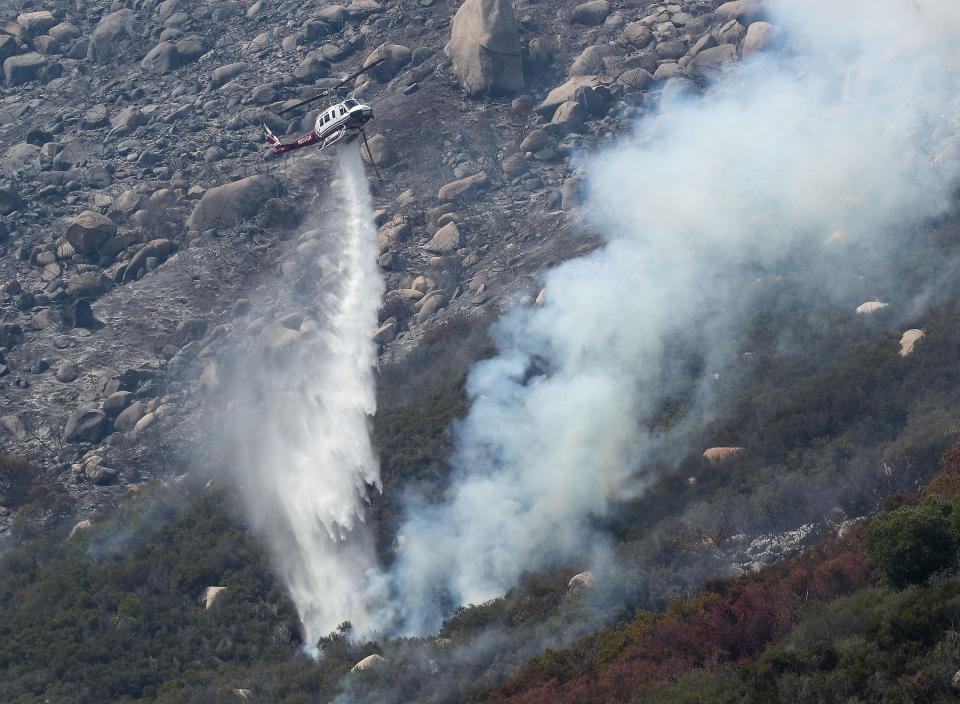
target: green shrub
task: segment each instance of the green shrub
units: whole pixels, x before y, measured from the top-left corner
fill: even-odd
[[[959,536],[952,528],[950,518],[952,507],[935,499],[930,499],[920,506],[899,508],[874,521],[868,530],[866,545],[869,554],[880,568],[889,584],[897,588],[925,582],[929,576],[956,563]]]
[[[39,471],[38,469],[28,462],[14,455],[6,454],[0,454],[0,506],[15,507],[25,502],[29,496],[30,490]]]

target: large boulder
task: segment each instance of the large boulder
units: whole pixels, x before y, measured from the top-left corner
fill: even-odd
[[[68,279],[67,295],[78,298],[94,298],[108,291],[112,288],[113,283],[111,279],[101,272],[87,272],[73,275]]]
[[[591,26],[601,25],[606,19],[610,12],[610,4],[605,0],[593,0],[576,6],[573,11],[571,20],[576,23]]]
[[[456,249],[460,243],[460,232],[455,222],[449,222],[437,231],[433,237],[424,247],[425,250],[434,254],[448,254]]]
[[[384,658],[377,654],[373,654],[364,658],[358,662],[351,668],[351,672],[357,672],[377,669],[383,666],[386,662]]]
[[[20,28],[20,36],[24,41],[28,41],[33,38],[43,34],[59,23],[50,11],[44,10],[38,11],[23,13],[18,16],[16,21]]]
[[[0,34],[0,63],[13,56],[17,53],[19,49],[17,41],[13,36],[9,35]]]
[[[0,186],[0,215],[8,215],[23,208],[25,204],[11,184],[4,186]]]
[[[708,462],[714,464],[719,463],[734,457],[744,452],[744,448],[740,447],[713,447],[704,451],[702,457]]]
[[[713,48],[702,51],[695,56],[689,65],[688,70],[691,75],[697,78],[714,80],[720,77],[724,71],[737,60],[737,48],[732,44],[724,44]]]
[[[469,176],[446,184],[439,189],[437,197],[441,202],[450,202],[460,198],[465,198],[471,195],[482,187],[487,183],[488,176],[485,170]]]
[[[113,221],[106,217],[93,211],[84,211],[73,219],[66,231],[65,238],[77,253],[88,255],[96,253],[104,243],[117,233],[117,227]]]
[[[109,422],[105,413],[99,409],[85,408],[79,408],[70,415],[65,428],[63,439],[67,442],[99,442],[107,433]]]
[[[119,413],[114,422],[114,429],[118,431],[125,432],[133,429],[136,424],[145,414],[145,409],[142,401],[136,400]]]
[[[50,29],[48,33],[54,40],[62,46],[66,45],[80,37],[82,33],[78,27],[70,22],[65,21],[59,23]]]
[[[295,79],[303,83],[312,83],[321,78],[328,76],[331,70],[331,64],[317,52],[309,52],[294,70],[293,75]]]
[[[8,58],[3,62],[4,77],[7,86],[16,86],[31,81],[40,79],[48,65],[48,59],[35,51]]]
[[[552,89],[536,109],[540,113],[547,117],[551,116],[558,106],[566,102],[575,100],[578,89],[586,87],[594,88],[608,84],[608,80],[601,76],[578,76],[571,78],[563,84]]]
[[[204,606],[205,610],[209,610],[221,607],[228,601],[228,595],[227,588],[223,586],[208,586],[202,593],[199,600]]]
[[[152,267],[148,266],[152,259],[157,265],[167,259],[176,249],[176,244],[170,239],[155,239],[146,244],[131,258],[125,269],[122,277],[123,281],[135,280]]]
[[[375,164],[380,167],[390,166],[396,159],[396,155],[388,140],[380,134],[369,137],[367,144],[362,147],[361,153],[365,162],[369,164]]]
[[[767,9],[764,0],[732,0],[722,4],[714,11],[716,16],[727,20],[734,19],[738,21],[742,24],[747,25],[763,17]]]
[[[239,220],[255,216],[269,199],[275,196],[280,189],[280,184],[271,176],[259,174],[207,190],[199,201],[188,219],[188,228],[194,231],[202,231],[213,228],[235,225]]]
[[[204,46],[198,39],[182,39],[176,42],[162,41],[151,49],[144,58],[141,63],[142,68],[149,73],[158,74],[165,74],[195,61],[204,53]]]
[[[377,62],[381,62],[369,70],[368,74],[377,81],[384,83],[392,78],[405,66],[410,62],[412,55],[410,48],[399,44],[386,43],[381,45],[368,55],[363,64],[363,68],[367,69]]]
[[[624,52],[623,49],[613,44],[598,44],[585,48],[570,67],[569,76],[588,76],[606,73],[604,58],[622,56]]]
[[[920,329],[911,329],[904,332],[901,338],[900,343],[901,348],[899,353],[901,357],[907,357],[912,353],[917,342],[918,342],[925,337],[924,331]]]
[[[666,81],[661,92],[660,103],[662,109],[669,110],[679,106],[697,95],[698,89],[697,84],[688,78],[680,76],[670,78]]]
[[[470,95],[501,94],[519,91],[524,87],[520,35],[510,0],[465,0],[453,19],[449,51],[453,61],[453,69],[462,88]]]
[[[741,47],[741,53],[744,59],[752,54],[775,48],[780,39],[780,33],[779,28],[772,24],[762,21],[758,21],[751,24],[748,28]]]
[[[248,71],[250,67],[248,63],[241,62],[234,63],[222,66],[214,70],[211,76],[210,87],[213,89],[221,87],[230,81]]]
[[[91,34],[88,46],[87,57],[90,61],[104,63],[121,54],[139,37],[139,30],[134,12],[125,8],[104,16]]]

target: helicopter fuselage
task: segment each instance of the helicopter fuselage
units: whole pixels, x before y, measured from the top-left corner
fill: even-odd
[[[316,120],[314,130],[320,141],[335,135],[342,129],[351,130],[361,130],[373,117],[373,111],[371,107],[352,98],[334,105],[319,114]]]

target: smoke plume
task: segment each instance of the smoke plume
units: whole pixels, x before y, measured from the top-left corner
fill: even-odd
[[[290,263],[305,262],[295,286],[282,292],[281,299],[305,320],[293,326],[273,322],[259,335],[267,350],[242,367],[236,387],[237,446],[243,449],[236,463],[244,497],[254,524],[268,542],[274,561],[299,611],[308,648],[346,619],[358,623],[368,621],[362,587],[367,571],[375,565],[374,547],[364,523],[369,488],[379,488],[379,466],[371,446],[368,423],[375,410],[375,347],[371,339],[384,286],[377,264],[376,236],[367,181],[357,149],[341,150],[339,188],[331,196],[317,237],[305,239],[293,254]]]
[[[901,244],[908,228],[945,211],[958,175],[960,4],[952,0],[781,0],[770,3],[769,19],[783,30],[780,48],[750,57],[697,97],[674,102],[636,124],[634,136],[585,162],[588,209],[608,240],[604,249],[546,273],[546,302],[541,308],[515,307],[494,329],[499,355],[476,366],[469,377],[470,413],[459,428],[453,482],[439,503],[412,502],[401,530],[405,544],[384,579],[386,592],[380,623],[399,632],[422,633],[437,628],[449,605],[476,603],[501,595],[525,571],[598,553],[607,542],[596,526],[615,502],[644,491],[644,455],[660,440],[645,430],[659,404],[673,389],[667,345],[679,336],[700,340],[701,352],[719,363],[731,356],[746,304],[757,294],[757,280],[789,265],[831,289],[825,271],[855,276],[859,257],[878,258]]]

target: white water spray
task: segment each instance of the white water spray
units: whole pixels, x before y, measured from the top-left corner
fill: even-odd
[[[373,544],[364,521],[369,488],[380,489],[379,466],[370,442],[369,421],[375,410],[375,380],[376,349],[371,339],[384,286],[377,264],[376,232],[372,221],[369,190],[358,150],[344,149],[340,155],[341,181],[328,210],[324,211],[315,254],[307,260],[304,275],[319,289],[314,332],[301,326],[299,334],[275,323],[264,330],[267,346],[274,343],[270,364],[245,371],[240,396],[247,406],[240,438],[247,455],[239,460],[244,495],[256,528],[265,536],[279,572],[299,612],[308,649],[345,619],[360,624],[367,620],[362,586],[367,571],[376,564]],[[294,338],[277,354],[276,335]]]

